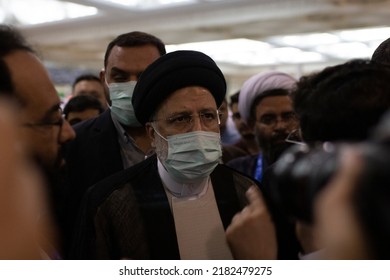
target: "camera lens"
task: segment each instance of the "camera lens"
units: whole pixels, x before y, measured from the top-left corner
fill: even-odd
[[[273,188],[274,195],[278,205],[287,216],[291,218],[302,220],[308,223],[312,223],[313,219],[313,207],[314,201],[318,193],[328,182],[336,171],[338,166],[338,150],[332,145],[327,143],[315,148],[310,148],[307,146],[297,145],[290,148],[284,153],[276,163],[273,172],[275,182]]]

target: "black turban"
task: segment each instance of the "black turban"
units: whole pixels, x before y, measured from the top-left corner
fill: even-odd
[[[208,56],[200,52],[194,51],[175,51],[162,56],[146,68],[139,79],[133,93],[132,102],[137,119],[143,125],[148,122],[160,104],[171,94],[179,89],[190,86],[200,86],[209,90],[213,96],[218,107],[222,104],[226,93],[226,82],[223,74],[214,61]]]

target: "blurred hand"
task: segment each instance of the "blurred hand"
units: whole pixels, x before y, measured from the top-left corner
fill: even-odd
[[[276,259],[277,255],[277,244],[275,227],[272,221],[271,217],[261,193],[256,187],[252,186],[246,193],[249,203],[244,209],[233,217],[232,222],[226,230],[226,235],[228,243],[235,259]]]

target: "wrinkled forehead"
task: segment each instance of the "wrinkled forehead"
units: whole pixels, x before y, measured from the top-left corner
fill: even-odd
[[[278,110],[284,111],[289,110],[287,111],[292,111],[293,109],[293,103],[291,98],[287,95],[281,95],[279,96],[268,96],[261,99],[256,105],[254,104],[257,111],[260,112],[264,110],[273,110],[280,111]]]
[[[74,88],[76,89],[93,88],[103,89],[103,85],[100,81],[94,80],[82,80],[75,84]]]
[[[155,114],[159,115],[164,114],[172,114],[182,112],[195,113],[200,112],[206,110],[217,110],[216,102],[215,99],[209,90],[203,87],[197,86],[191,86],[183,88],[177,90],[172,93],[160,104],[155,112]]]

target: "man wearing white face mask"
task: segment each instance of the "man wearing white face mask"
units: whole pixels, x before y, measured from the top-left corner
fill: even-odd
[[[143,72],[134,91],[133,104],[136,116],[140,123],[146,126],[147,132],[156,151],[156,155],[103,181],[91,188],[87,194],[79,226],[80,231],[74,243],[73,258],[92,259],[231,259],[234,258],[225,239],[225,230],[230,223],[233,216],[247,204],[245,193],[248,188],[256,183],[250,179],[219,163],[222,156],[219,129],[219,114],[217,110],[225,97],[226,83],[223,74],[212,59],[203,53],[192,51],[176,51],[163,56],[153,63]]]
[[[166,52],[164,44],[161,40],[150,34],[136,31],[120,35],[108,44],[104,59],[104,68],[100,74],[100,78],[110,96],[110,108],[104,112],[98,117],[75,126],[76,139],[66,147],[67,171],[66,181],[69,193],[68,203],[69,207],[69,228],[73,229],[73,222],[86,189],[101,180],[119,171],[138,163],[153,154],[153,150],[145,129],[136,119],[131,101],[133,91],[139,76],[146,68],[150,64]]]
[[[122,125],[126,127],[141,127],[141,124],[137,120],[134,113],[134,109],[131,101],[134,89],[137,82],[136,81],[132,81],[120,83],[112,83],[108,84],[106,80],[106,85],[108,89],[111,102],[111,106],[110,106],[112,118],[117,121]]]

